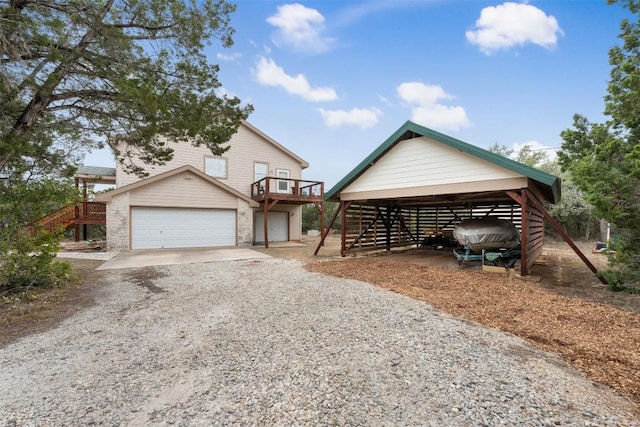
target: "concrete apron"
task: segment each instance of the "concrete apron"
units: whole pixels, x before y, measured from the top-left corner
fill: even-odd
[[[250,259],[271,258],[271,256],[245,248],[188,248],[186,249],[139,250],[125,251],[107,261],[95,270],[102,270],[132,268],[150,266],[185,264],[211,262],[245,260]]]

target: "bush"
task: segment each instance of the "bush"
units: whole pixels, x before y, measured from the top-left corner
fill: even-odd
[[[35,287],[53,287],[62,286],[75,277],[69,263],[57,262],[55,259],[59,242],[59,236],[45,231],[39,231],[33,234],[21,233],[16,240],[10,242],[4,241],[0,246],[0,292],[4,293],[13,292],[18,292],[26,288]]]
[[[62,233],[52,233],[42,230],[34,229],[33,224],[46,214],[74,200],[77,193],[71,184],[45,179],[36,181],[6,180],[0,187],[0,292],[4,293],[22,290],[31,287],[47,287],[60,286],[74,277],[68,263],[58,263],[55,259]]]

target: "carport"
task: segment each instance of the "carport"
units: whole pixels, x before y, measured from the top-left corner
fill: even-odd
[[[493,216],[513,222],[521,234],[521,275],[527,275],[536,259],[541,255],[544,241],[544,220],[548,221],[593,272],[597,270],[544,208],[545,203],[555,204],[561,199],[561,183],[558,177],[408,121],[325,194],[325,200],[339,202],[340,206],[322,236],[317,253],[338,216],[341,216],[341,256],[353,251],[384,250],[418,244],[429,235],[450,233],[459,222],[465,219]]]

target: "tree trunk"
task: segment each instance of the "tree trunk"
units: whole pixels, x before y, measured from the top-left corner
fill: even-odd
[[[26,135],[43,115],[49,105],[52,101],[52,96],[60,83],[67,75],[72,64],[76,62],[82,53],[89,45],[94,38],[96,33],[96,27],[91,27],[84,35],[78,43],[60,63],[52,73],[50,74],[19,117],[14,124],[12,128],[7,134],[3,135],[3,139],[7,140],[11,143],[14,138]],[[114,4],[114,0],[109,0],[104,6],[98,17],[101,22]],[[0,157],[0,172],[12,157],[12,154],[5,154]],[[14,2],[17,4],[22,2]]]

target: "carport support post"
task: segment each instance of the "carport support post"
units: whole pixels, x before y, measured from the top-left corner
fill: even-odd
[[[521,276],[526,276],[528,273],[527,269],[528,257],[528,211],[527,207],[528,203],[528,192],[526,189],[522,189],[521,192],[521,261],[520,272]]]
[[[341,256],[344,257],[346,256],[346,211],[348,207],[347,202],[340,200],[341,223]]]

